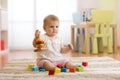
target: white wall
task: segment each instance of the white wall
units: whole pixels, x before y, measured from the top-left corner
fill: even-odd
[[[70,28],[73,23],[72,22],[72,13],[76,11],[76,0],[9,0],[9,8],[8,6],[9,14],[9,41],[10,49],[15,49],[19,50],[28,49],[33,49],[32,42],[32,41],[34,37],[34,32],[36,28],[39,28],[42,33],[44,33],[44,31],[42,27],[43,22],[43,18],[49,14],[55,14],[60,20],[60,30],[59,35],[63,37],[64,38],[64,42],[65,44],[71,41],[70,33]]]
[[[8,11],[9,9],[9,41],[10,49],[17,49],[21,50],[26,49],[33,49],[32,42],[32,41],[34,37],[34,30],[37,28],[39,28],[43,34],[44,32],[44,31],[42,27],[42,21],[45,16],[52,13],[58,16],[60,20],[60,30],[59,35],[63,37],[64,39],[64,43],[66,44],[70,42],[71,40],[71,25],[73,24],[72,17],[72,13],[77,11],[81,11],[81,9],[86,8],[100,8],[100,3],[99,3],[101,0],[8,0],[9,2]],[[120,29],[120,22],[119,24],[120,18],[119,14],[120,12],[120,0],[117,0],[117,9],[116,7],[117,15],[117,24],[119,25],[118,28],[118,44],[120,47],[120,41],[119,43],[120,37],[119,33]],[[36,1],[35,5],[34,3]]]
[[[117,29],[117,42],[119,47],[120,45],[120,34],[119,36],[120,28],[120,0],[117,0],[117,6],[116,10],[117,14],[116,18],[117,20],[117,26],[118,24]]]
[[[80,11],[82,10],[80,9],[87,8],[98,8],[99,6],[99,0],[77,0],[77,10]]]
[[[33,21],[33,0],[29,0],[29,2],[29,4],[28,2],[28,0],[8,0],[8,11],[9,27],[9,45],[10,49],[28,49],[32,48],[32,42],[31,44],[33,37],[34,28]],[[26,3],[27,3],[28,3],[27,5]]]

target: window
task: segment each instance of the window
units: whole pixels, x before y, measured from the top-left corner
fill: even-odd
[[[44,31],[42,27],[41,27],[43,23],[43,18],[49,14],[53,14],[57,15],[62,23],[61,24],[64,29],[65,27],[64,31],[68,31],[70,29],[65,26],[67,26],[69,27],[72,22],[72,13],[76,11],[77,7],[77,1],[75,0],[9,0],[8,5],[9,25],[10,29],[9,31],[11,35],[9,35],[10,39],[9,43],[10,42],[11,43],[10,46],[15,49],[16,48],[33,48],[31,44],[32,41],[34,37],[34,31],[38,26],[40,29],[42,33]],[[67,43],[70,39],[67,37],[65,37]],[[71,35],[70,34],[70,32],[67,32],[69,33],[63,36]],[[63,35],[63,32],[60,32],[61,35]],[[25,42],[24,45],[21,43]],[[27,38],[29,39],[26,39]]]

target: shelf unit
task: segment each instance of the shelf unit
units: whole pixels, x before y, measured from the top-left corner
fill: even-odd
[[[7,0],[0,0],[0,68],[2,68],[4,66],[8,59],[8,50],[9,52],[8,45],[8,17],[7,4]]]

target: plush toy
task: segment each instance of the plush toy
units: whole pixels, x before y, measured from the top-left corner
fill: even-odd
[[[42,47],[43,49],[44,47],[44,41],[41,37],[40,39],[40,31],[38,30],[36,30],[35,34],[35,38],[33,42],[33,46],[37,49],[34,50],[34,52],[40,51]]]

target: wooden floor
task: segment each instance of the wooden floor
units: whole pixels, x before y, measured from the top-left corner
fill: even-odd
[[[88,54],[83,53],[73,52],[65,54],[63,54],[64,56],[69,57],[97,57],[108,56],[118,60],[120,60],[120,48],[119,50],[118,48],[117,53],[110,53],[112,54],[106,52],[108,51],[103,52],[105,53],[99,53],[98,55]],[[31,51],[10,51],[10,55],[9,53],[10,59],[20,59],[23,58],[21,59],[26,58],[35,58],[35,52]]]
[[[120,48],[117,48],[117,49],[116,53],[109,53],[107,52],[107,48],[104,48],[104,53],[100,53],[96,55],[91,53],[91,54],[80,53],[76,52],[72,52],[71,56],[72,55],[74,57],[79,56],[92,57],[97,57],[108,56],[113,58],[117,60],[120,60]]]

